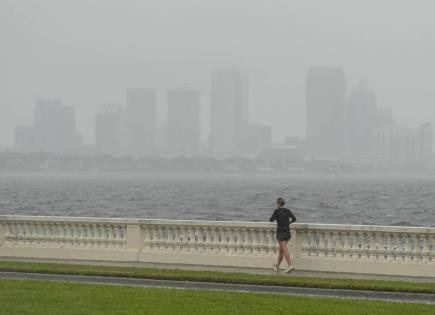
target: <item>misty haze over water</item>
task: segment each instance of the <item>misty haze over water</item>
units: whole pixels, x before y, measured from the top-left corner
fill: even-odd
[[[391,176],[387,177],[365,176],[361,177],[345,176],[294,176],[264,175],[192,175],[180,174],[152,175],[124,173],[100,174],[87,173],[83,174],[64,173],[52,174],[3,174],[0,178],[0,214],[75,216],[154,218],[179,219],[267,221],[274,207],[275,198],[280,195],[288,200],[288,205],[295,213],[299,222],[388,225],[435,226],[434,206],[435,202],[435,176]]]
[[[277,196],[283,196],[301,222],[435,226],[435,161],[434,148],[435,98],[433,77],[435,71],[434,0],[296,1],[217,0],[211,1],[179,0],[78,0],[74,1],[40,0],[14,1],[0,0],[0,214],[267,221]]]

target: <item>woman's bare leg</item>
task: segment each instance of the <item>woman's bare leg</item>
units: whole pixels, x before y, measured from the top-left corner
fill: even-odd
[[[291,260],[288,249],[287,242],[288,241],[280,241],[280,250],[282,251],[283,255],[285,258],[288,264],[288,266],[290,266],[292,265]]]
[[[278,265],[278,269],[283,259],[284,255],[283,251],[282,250],[280,243],[279,245],[279,251],[278,260],[277,267]]]

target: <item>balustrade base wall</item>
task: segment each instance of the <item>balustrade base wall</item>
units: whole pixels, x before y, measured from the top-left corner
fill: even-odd
[[[276,256],[259,256],[251,255],[247,256],[227,255],[204,254],[186,253],[143,252],[142,252],[138,256],[138,262],[150,262],[154,263],[177,264],[196,265],[209,266],[233,267],[248,268],[272,268],[273,264],[276,263]]]
[[[46,248],[42,247],[38,248],[32,247],[16,247],[0,246],[0,257],[21,258],[44,259],[69,260],[82,260],[97,261],[120,262],[137,262],[138,250],[98,249],[93,250],[89,249],[65,248]]]
[[[294,259],[296,268],[306,271],[317,271],[337,273],[349,273],[373,275],[407,276],[414,277],[435,277],[435,268],[434,264],[424,264],[389,262],[346,261],[321,258],[302,258],[298,257]]]

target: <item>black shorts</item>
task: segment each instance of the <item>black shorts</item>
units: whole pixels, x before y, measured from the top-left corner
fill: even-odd
[[[280,241],[289,241],[291,237],[291,235],[289,231],[282,231],[284,232],[278,231],[276,235],[277,240]]]

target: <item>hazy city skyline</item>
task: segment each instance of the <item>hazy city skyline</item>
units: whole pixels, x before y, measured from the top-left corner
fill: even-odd
[[[77,129],[83,134],[85,143],[94,143],[94,117],[98,104],[124,104],[124,89],[131,87],[148,87],[157,89],[157,112],[159,118],[166,116],[166,89],[178,86],[187,86],[200,90],[204,96],[210,92],[210,72],[223,68],[237,68],[248,73],[250,85],[250,102],[249,121],[273,126],[273,140],[281,140],[290,135],[305,137],[305,73],[312,66],[343,66],[350,89],[362,79],[367,82],[376,93],[379,107],[392,107],[398,124],[415,127],[424,122],[435,123],[435,98],[431,77],[435,67],[432,56],[435,48],[431,13],[435,5],[429,1],[366,1],[362,4],[336,0],[325,3],[306,1],[302,3],[278,1],[265,3],[257,1],[243,1],[236,5],[229,1],[198,2],[194,1],[149,1],[145,2],[79,1],[68,3],[53,1],[27,1],[23,3],[1,0],[0,5],[0,42],[2,46],[0,53],[1,72],[0,83],[0,146],[12,145],[13,139],[13,127],[19,125],[30,125],[34,99],[44,96],[56,96],[62,98],[64,104],[76,107]],[[204,142],[208,137],[210,104],[208,99],[204,97],[201,114],[201,138]]]
[[[201,144],[199,133],[201,102],[201,91],[185,87],[168,89],[166,122],[159,122],[156,115],[157,91],[151,88],[128,88],[125,92],[125,105],[100,105],[95,116],[95,144],[83,145],[82,136],[76,131],[75,110],[73,106],[66,106],[57,98],[38,98],[35,102],[33,125],[15,127],[15,149],[26,152],[39,151],[66,154],[102,155],[141,157],[212,157],[216,158],[247,157],[262,160],[277,160],[300,163],[304,160],[346,161],[356,165],[360,164],[385,167],[429,166],[434,162],[433,141],[433,127],[431,123],[422,123],[416,128],[397,124],[391,109],[378,108],[376,94],[363,83],[349,90],[343,69],[339,67],[317,67],[309,69],[306,76],[306,138],[289,137],[283,142],[273,144],[271,134],[274,127],[248,123],[249,99],[249,79],[244,73],[234,70],[220,70],[212,73],[210,99],[211,103],[209,141]]]

